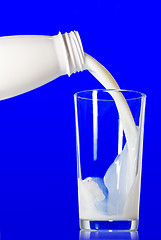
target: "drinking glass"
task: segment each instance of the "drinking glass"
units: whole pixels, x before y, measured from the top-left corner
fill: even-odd
[[[78,186],[79,214],[80,228],[86,230],[113,230],[124,231],[137,230],[138,226],[139,216],[140,186],[141,178],[142,160],[143,140],[144,122],[146,95],[140,92],[125,90],[107,90],[92,90],[79,92],[74,95],[75,109],[76,135],[77,164]],[[124,103],[119,106],[116,98],[124,99]],[[130,123],[133,123],[133,131]],[[130,118],[125,115],[128,113]],[[122,115],[119,114],[121,110]]]

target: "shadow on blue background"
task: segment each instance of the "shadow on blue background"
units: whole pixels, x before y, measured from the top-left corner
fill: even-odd
[[[44,235],[43,233],[36,234],[34,233],[19,233],[15,235],[14,233],[7,234],[7,238],[10,239],[45,239],[49,240],[50,239],[54,239],[54,238],[59,240],[62,239],[67,240],[71,239],[84,240],[139,240],[139,236],[138,232],[117,232],[95,231],[97,232],[84,231],[80,230],[79,235],[80,236],[75,236],[70,233],[70,231],[65,232],[66,235],[61,234],[61,232],[51,233],[53,234],[48,234]],[[3,235],[2,237],[4,237]],[[1,240],[1,237],[0,239]]]
[[[76,173],[75,132],[73,94],[78,91],[89,89],[103,88],[88,72],[79,73],[73,74],[70,78],[64,76],[40,88],[17,97],[0,102],[0,232],[3,239],[17,239],[22,232],[22,239],[42,238],[51,239],[67,236],[71,236],[71,239],[78,239],[79,233]],[[79,30],[85,52],[89,53],[104,65],[116,79],[122,89],[137,90],[147,94],[147,104],[145,118],[145,128],[143,158],[143,165],[140,212],[139,239],[151,239],[153,235],[155,240],[159,236],[160,222],[160,205],[161,197],[158,191],[160,179],[160,133],[161,128],[160,119],[160,90],[159,86],[160,80],[160,36],[159,31],[161,22],[159,1],[148,2],[144,1],[110,1],[70,1],[64,2],[56,1],[28,1],[23,3],[17,0],[0,3],[0,36],[22,34],[33,34],[54,35],[61,31],[62,33],[73,30]]]
[[[100,239],[109,240],[139,240],[139,236],[137,231],[135,232],[110,232],[102,231],[98,231],[94,232],[96,231],[91,232],[89,231],[84,231],[82,230],[80,231],[79,240],[102,240]]]

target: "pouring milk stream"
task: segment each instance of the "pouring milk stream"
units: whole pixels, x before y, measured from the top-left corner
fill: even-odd
[[[107,89],[119,89],[119,86],[110,73],[104,67],[88,54],[84,53],[81,41],[78,32],[74,31],[69,33],[62,34],[60,33],[55,36],[20,36],[0,37],[0,99],[3,100],[26,92],[41,86],[63,75],[68,74],[69,76],[73,73],[81,71],[87,70]],[[138,137],[138,132],[128,105],[122,93],[115,91],[111,91],[110,93],[114,100],[123,126],[127,142],[117,161],[123,162],[123,158],[128,158],[128,172],[129,170],[128,179],[129,183],[126,191],[124,204],[119,210],[122,217],[126,217],[127,211],[129,215],[128,203],[132,196],[130,192],[136,191],[139,187],[137,178],[131,173],[130,168],[136,168],[136,154],[137,150],[135,148]],[[110,172],[113,167],[112,164],[105,174],[104,181],[110,196],[110,188],[112,188],[110,177]],[[79,187],[79,195],[84,194],[81,192],[86,191],[86,181],[80,178]],[[108,214],[112,216],[116,214],[113,210],[111,204],[109,195],[109,210]],[[96,215],[98,219],[101,217],[98,212],[91,208],[91,212]],[[88,217],[82,208],[81,213],[83,217]],[[95,190],[99,185],[93,185]],[[130,217],[135,218],[135,216],[131,216]]]

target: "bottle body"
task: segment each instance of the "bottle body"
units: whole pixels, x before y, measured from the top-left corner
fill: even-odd
[[[39,36],[34,35],[24,36],[25,35],[19,36],[1,37],[0,40],[0,99],[4,99],[15,96],[20,94],[31,90],[41,86],[61,76],[66,74],[70,75],[72,72],[69,71],[71,64],[69,60],[70,58],[70,54],[65,43],[64,39],[64,35],[60,33],[55,36]]]

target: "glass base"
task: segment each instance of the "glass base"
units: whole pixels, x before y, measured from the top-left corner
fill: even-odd
[[[80,227],[83,230],[98,230],[115,231],[136,231],[138,228],[138,219],[130,220],[116,220],[98,221],[87,220],[79,219]]]

